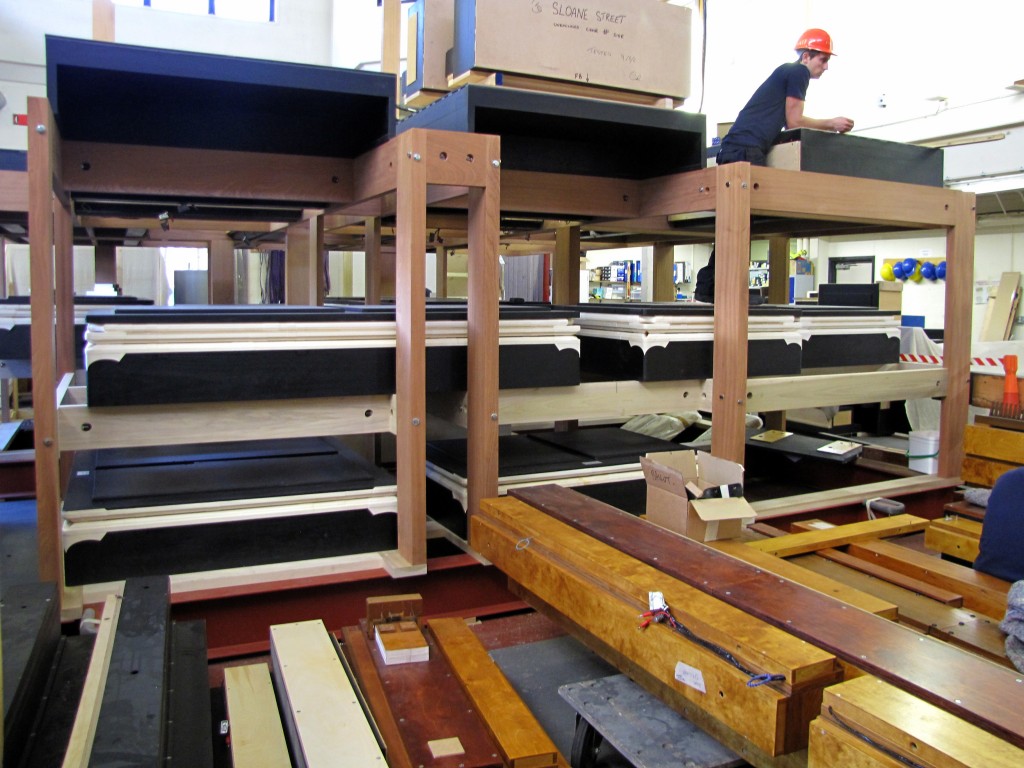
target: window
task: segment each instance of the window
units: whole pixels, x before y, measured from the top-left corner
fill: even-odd
[[[113,0],[117,4],[138,7],[148,7],[158,10],[204,15],[212,15],[224,18],[247,21],[274,21],[276,0]]]

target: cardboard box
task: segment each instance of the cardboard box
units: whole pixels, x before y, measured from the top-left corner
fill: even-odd
[[[454,37],[451,54],[451,74],[456,79],[471,70],[478,69],[622,89],[677,99],[689,97],[690,73],[691,9],[655,0],[604,0],[595,6],[568,3],[514,2],[507,0],[454,0]]]
[[[743,497],[688,500],[686,485],[692,482],[699,489],[743,482],[743,467],[739,464],[722,459],[703,452],[684,450],[648,454],[640,459],[647,484],[647,519],[653,523],[699,541],[708,541],[738,537],[745,524],[756,517],[754,510]]]

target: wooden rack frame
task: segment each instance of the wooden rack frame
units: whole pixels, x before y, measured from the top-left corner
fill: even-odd
[[[493,136],[412,129],[353,161],[233,152],[63,143],[46,100],[29,99],[29,207],[33,286],[56,285],[55,303],[45,290],[32,291],[32,328],[40,577],[63,583],[61,527],[61,450],[203,440],[186,425],[260,413],[250,432],[239,422],[228,430],[232,438],[349,432],[393,431],[396,436],[398,475],[398,561],[408,574],[426,570],[425,459],[425,236],[427,205],[468,210],[470,264],[468,314],[468,393],[448,403],[448,414],[468,429],[469,511],[498,491],[498,424],[589,416],[615,417],[709,404],[715,425],[712,448],[716,455],[742,462],[744,450],[744,415],[748,410],[859,402],[898,397],[943,397],[938,477],[893,481],[900,493],[956,484],[964,451],[960,442],[967,417],[974,225],[974,194],[934,188],[734,164],[642,181],[500,170],[500,139]],[[57,387],[72,370],[71,197],[67,191],[288,199],[328,199],[334,206],[328,213],[375,220],[393,212],[396,217],[396,268],[397,382],[395,397],[368,403],[356,398],[280,403],[248,403],[114,409],[87,408],[74,388]],[[717,255],[714,374],[711,382],[631,383],[510,392],[497,390],[499,210],[582,217],[638,232],[670,229],[669,217],[713,216]],[[897,366],[875,373],[747,379],[747,275],[752,216],[777,217],[782,235],[890,228],[942,229],[947,237],[946,331],[943,369]],[[560,248],[554,274],[571,276],[578,248]],[[885,494],[885,484],[874,484],[871,495]],[[367,253],[380,251],[371,241]]]

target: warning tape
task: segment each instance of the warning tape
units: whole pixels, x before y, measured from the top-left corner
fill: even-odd
[[[943,356],[907,354],[909,353],[900,353],[900,362],[920,363],[941,365],[943,361]],[[975,357],[971,359],[971,365],[1002,368],[1002,363],[1000,358],[983,357]]]

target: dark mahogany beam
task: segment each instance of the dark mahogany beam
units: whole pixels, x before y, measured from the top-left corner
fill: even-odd
[[[867,672],[881,678],[1020,747],[1024,747],[1024,685],[1021,676],[963,650],[764,571],[696,541],[671,534],[632,515],[555,484],[512,491],[511,495],[547,514],[614,547],[684,583],[689,584],[814,645]]]

